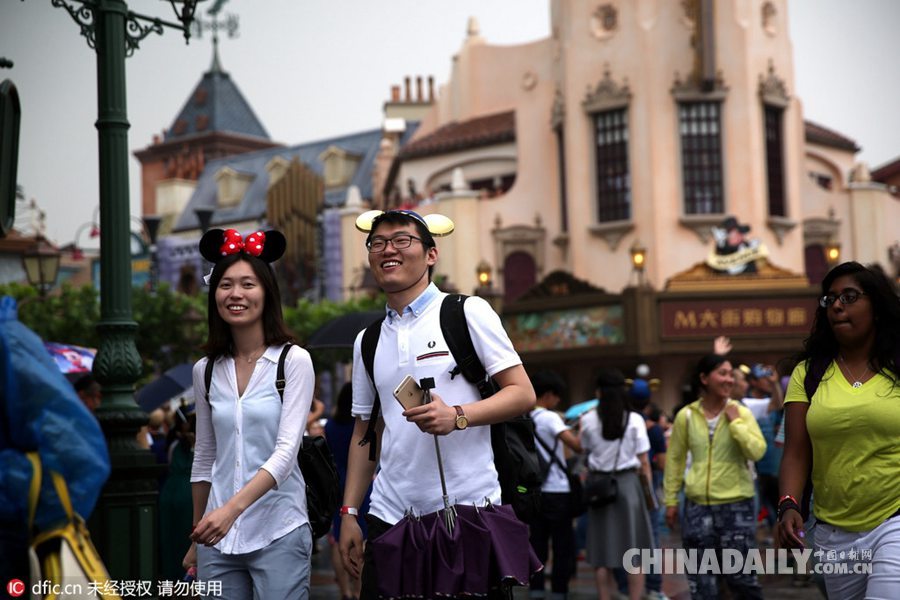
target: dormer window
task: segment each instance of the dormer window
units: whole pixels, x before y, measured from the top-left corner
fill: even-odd
[[[218,188],[218,194],[217,203],[220,208],[232,207],[240,204],[250,184],[254,178],[253,174],[241,173],[229,167],[224,167],[216,173],[215,178]]]
[[[362,157],[357,154],[349,152],[337,146],[330,146],[325,151],[320,154],[318,158],[322,163],[324,167],[324,183],[327,188],[340,187],[348,185],[351,181],[361,161]]]

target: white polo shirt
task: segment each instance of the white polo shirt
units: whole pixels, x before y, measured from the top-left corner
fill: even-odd
[[[268,491],[241,514],[225,536],[214,547],[225,554],[241,554],[260,549],[307,522],[305,484],[296,459],[313,398],[315,377],[309,353],[295,344],[289,352],[285,364],[286,385],[282,402],[275,385],[277,365],[283,346],[270,346],[257,362],[243,395],[238,395],[233,357],[224,356],[216,359],[207,403],[204,376],[207,358],[200,359],[193,367],[193,384],[196,407],[196,440],[191,482],[212,482],[205,514],[222,506],[252,479],[260,469],[265,469],[276,480],[276,487]]]
[[[402,416],[403,408],[393,396],[393,390],[407,374],[415,378],[434,377],[434,390],[447,405],[465,405],[480,400],[479,391],[459,374],[451,380],[450,372],[456,365],[441,332],[439,319],[441,303],[446,294],[431,285],[399,315],[390,308],[383,323],[374,363],[374,371],[385,426],[380,445],[380,470],[375,478],[370,507],[371,514],[391,524],[396,523],[410,507],[418,514],[427,514],[443,507],[441,487],[433,436],[422,431]],[[439,439],[448,494],[452,503],[483,505],[486,498],[499,505],[500,488],[493,460],[489,426],[472,426],[463,431],[455,430]],[[522,363],[501,324],[499,317],[481,297],[470,297],[465,304],[465,314],[475,350],[488,374],[493,375]],[[374,389],[365,370],[361,355],[361,332],[354,343],[353,388],[353,415],[368,420],[374,401]]]
[[[530,415],[535,425],[535,435],[545,445],[552,450],[555,448],[556,461],[552,461],[549,454],[540,443],[536,443],[537,450],[545,461],[550,465],[545,479],[541,488],[542,492],[555,493],[568,493],[570,489],[567,474],[560,465],[566,465],[563,443],[559,438],[560,433],[571,429],[564,422],[561,416],[555,412],[542,407],[538,407],[532,411]]]

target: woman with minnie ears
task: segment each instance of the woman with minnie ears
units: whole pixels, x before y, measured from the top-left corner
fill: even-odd
[[[820,561],[838,563],[832,571],[825,571],[825,584],[829,598],[900,598],[900,396],[900,300],[888,279],[876,270],[852,261],[835,266],[824,278],[813,327],[792,374],[785,398],[785,446],[780,475],[777,534],[780,547],[804,547],[805,530],[799,503],[809,475],[813,482],[814,546],[823,553]],[[864,565],[872,569],[868,574],[859,572]]]
[[[209,329],[205,356],[193,366],[193,384],[197,418],[195,452],[191,478],[193,502],[192,544],[184,559],[185,567],[197,566],[198,580],[221,583],[221,595],[230,598],[262,598],[299,599],[308,597],[312,538],[307,515],[305,485],[296,459],[313,397],[314,373],[308,352],[293,344],[286,357],[284,398],[280,397],[275,385],[279,356],[292,339],[283,321],[278,287],[269,263],[282,257],[286,240],[278,231],[256,232],[243,239],[235,230],[208,230],[200,242],[200,252],[206,260],[215,263],[209,279],[208,321]],[[205,372],[208,361],[215,361],[207,396]]]

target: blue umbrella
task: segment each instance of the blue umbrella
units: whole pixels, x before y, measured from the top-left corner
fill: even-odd
[[[596,407],[599,403],[599,399],[592,399],[574,405],[568,408],[564,414],[565,420],[573,420],[577,419],[586,412]]]
[[[189,363],[183,363],[169,369],[158,378],[138,390],[135,398],[140,408],[149,413],[171,399],[183,393],[193,386],[192,373],[193,365]]]

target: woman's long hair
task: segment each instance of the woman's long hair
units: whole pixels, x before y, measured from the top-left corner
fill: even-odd
[[[882,270],[864,266],[857,262],[845,262],[835,267],[826,275],[821,284],[821,295],[826,295],[835,280],[844,276],[851,276],[867,296],[871,304],[874,321],[875,338],[869,358],[870,369],[887,377],[896,383],[900,371],[897,362],[900,351],[900,299]],[[797,362],[821,359],[829,362],[837,357],[840,351],[840,347],[828,320],[826,307],[817,306],[814,322],[809,336],[805,339],[803,350],[796,356]]]
[[[693,374],[691,384],[694,398],[700,397],[706,389],[701,380],[701,375],[707,376],[714,371],[725,362],[729,360],[727,356],[716,354],[709,354],[702,357],[698,362]]]
[[[352,414],[352,386],[350,382],[345,382],[339,392],[332,417],[335,422],[346,425],[351,423],[355,420]]]
[[[262,315],[262,322],[265,342],[267,346],[278,346],[295,339],[284,323],[279,288],[273,272],[267,262],[242,252],[222,258],[216,263],[210,278],[208,298],[208,338],[203,348],[208,358],[213,359],[225,355],[234,355],[234,344],[231,329],[221,316],[216,305],[215,292],[225,272],[233,265],[240,261],[248,262],[264,291],[264,301]]]
[[[624,416],[627,405],[627,399],[624,374],[617,369],[601,369],[596,381],[596,387],[599,399],[598,411],[601,422],[603,438],[607,440],[617,440],[623,437],[626,427]]]

